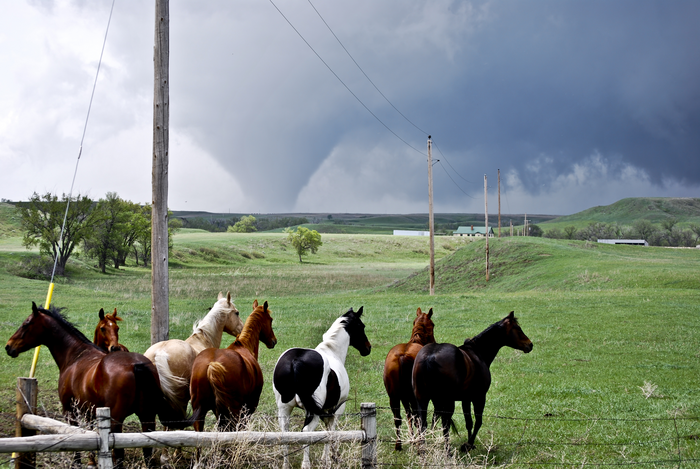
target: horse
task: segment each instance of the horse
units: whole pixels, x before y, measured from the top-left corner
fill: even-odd
[[[400,437],[401,417],[401,405],[403,403],[411,434],[418,410],[412,386],[412,373],[414,361],[417,354],[426,344],[435,343],[433,332],[434,325],[431,319],[433,312],[432,307],[426,315],[418,307],[413,324],[410,340],[406,343],[398,344],[391,349],[386,357],[383,376],[384,385],[387,392],[394,417],[396,436],[395,450],[402,451],[402,445]]]
[[[354,312],[352,308],[335,321],[323,336],[323,340],[315,349],[293,348],[284,352],[277,361],[273,374],[273,388],[278,409],[278,419],[281,431],[286,432],[289,428],[289,418],[293,409],[299,407],[305,410],[306,414],[302,432],[314,431],[322,418],[329,432],[334,430],[337,418],[344,412],[349,393],[349,376],[344,366],[349,346],[356,348],[362,356],[367,356],[371,351],[371,345],[365,334],[365,326],[361,320],[363,306],[358,311]],[[310,468],[309,447],[305,446],[302,468]],[[324,447],[323,460],[327,467],[330,461],[328,443]],[[289,468],[288,447],[283,447],[285,469]]]
[[[157,367],[163,392],[173,408],[177,410],[183,420],[187,419],[187,405],[190,400],[190,382],[192,366],[197,355],[206,348],[220,348],[223,332],[233,335],[239,335],[244,325],[239,316],[239,312],[231,299],[230,291],[225,297],[220,291],[217,301],[205,317],[193,325],[193,333],[185,340],[174,339],[158,342],[147,349],[144,355],[152,361]]]
[[[177,428],[184,428],[183,422],[178,422],[178,416],[167,403],[161,390],[156,367],[143,355],[129,352],[107,353],[97,347],[54,307],[49,310],[38,307],[32,302],[32,312],[8,341],[5,348],[8,355],[15,358],[21,353],[39,345],[46,345],[59,368],[58,393],[64,412],[72,424],[76,422],[76,412],[85,412],[88,417],[94,419],[95,407],[109,407],[111,412],[111,432],[121,433],[124,420],[133,413],[139,418],[143,432],[153,431],[156,427],[155,418],[157,414],[163,424]],[[116,467],[122,467],[125,449],[114,449],[113,457]],[[155,467],[155,461],[151,457],[153,448],[143,448],[144,457],[149,467]],[[76,461],[81,456],[76,453]]]
[[[266,301],[261,306],[256,299],[253,304],[253,311],[246,320],[242,330],[237,339],[225,349],[207,348],[197,355],[192,366],[192,374],[190,385],[193,413],[192,419],[195,431],[203,431],[205,418],[208,411],[212,410],[223,427],[234,431],[241,418],[252,414],[257,408],[264,383],[262,371],[258,362],[259,342],[263,342],[269,349],[273,349],[277,342],[272,326],[271,312]]]
[[[95,329],[93,343],[99,348],[106,352],[124,351],[129,352],[127,347],[119,343],[119,339],[118,335],[119,331],[119,327],[116,321],[122,321],[122,318],[117,316],[117,310],[115,307],[113,315],[105,315],[104,310],[101,308],[99,312],[99,321]]]
[[[467,339],[461,347],[446,343],[425,345],[417,354],[413,368],[413,389],[417,403],[422,435],[427,428],[427,409],[429,402],[433,401],[435,416],[441,416],[445,447],[449,452],[449,432],[455,407],[455,401],[461,401],[469,440],[459,448],[464,451],[471,450],[481,425],[486,396],[491,382],[490,366],[501,348],[507,346],[528,353],[533,350],[533,344],[520,327],[513,311],[503,319],[491,325],[475,337]],[[474,408],[475,423],[472,432],[471,404]]]

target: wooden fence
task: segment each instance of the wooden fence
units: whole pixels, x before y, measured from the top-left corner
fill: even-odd
[[[15,453],[15,468],[35,467],[35,452],[98,451],[98,469],[112,469],[111,450],[119,448],[162,448],[205,447],[243,442],[251,442],[264,445],[297,444],[305,445],[329,442],[358,442],[362,444],[362,469],[376,468],[377,462],[377,441],[376,408],[374,403],[361,403],[361,430],[348,431],[288,432],[206,432],[184,431],[158,431],[146,433],[111,433],[110,408],[97,408],[97,431],[88,431],[51,419],[34,415],[37,395],[35,378],[18,378],[16,437],[0,439],[0,453]],[[35,435],[39,432],[51,434]]]

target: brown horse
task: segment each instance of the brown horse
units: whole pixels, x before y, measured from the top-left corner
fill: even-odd
[[[233,335],[238,335],[243,327],[237,308],[231,300],[230,291],[225,297],[221,291],[216,302],[204,318],[193,325],[193,333],[185,340],[172,339],[156,343],[147,349],[144,355],[152,361],[157,367],[163,392],[173,408],[177,410],[183,420],[187,418],[187,406],[190,399],[190,381],[192,366],[197,355],[204,349],[220,347],[223,332]]]
[[[6,351],[13,359],[23,352],[40,345],[47,346],[59,368],[58,394],[64,410],[70,421],[75,422],[75,411],[85,412],[90,417],[94,417],[95,407],[110,407],[112,421],[111,432],[122,432],[123,422],[129,415],[136,414],[140,421],[144,432],[156,430],[155,416],[159,416],[163,424],[176,428],[183,428],[185,423],[176,421],[177,417],[166,402],[160,388],[158,375],[155,366],[142,354],[124,352],[108,354],[98,348],[60,314],[56,308],[49,310],[38,308],[33,302],[32,312],[6,344]],[[115,449],[113,455],[117,468],[122,466],[124,455],[124,449]],[[143,453],[149,467],[155,467],[151,448],[144,448]]]
[[[242,415],[248,415],[256,410],[263,387],[263,376],[258,360],[259,342],[261,341],[269,348],[273,348],[277,341],[272,328],[272,317],[266,300],[261,306],[256,299],[253,304],[254,310],[247,319],[241,332],[236,340],[227,349],[210,348],[203,351],[197,356],[193,364],[190,390],[193,412],[193,424],[196,431],[203,431],[205,417],[208,411],[212,409],[223,428],[235,429]]]
[[[117,316],[117,310],[115,307],[113,315],[105,315],[104,310],[101,308],[99,312],[99,321],[95,329],[93,343],[102,350],[108,352],[122,351],[129,352],[127,347],[119,343],[119,327],[116,321],[122,321],[122,318]]]
[[[528,353],[534,348],[532,342],[523,332],[512,311],[508,316],[492,325],[476,336],[466,340],[461,347],[450,344],[427,344],[417,354],[413,369],[413,388],[417,403],[420,419],[421,431],[425,432],[427,425],[427,409],[429,402],[433,402],[435,415],[441,417],[446,449],[449,449],[449,432],[455,407],[455,401],[461,401],[469,440],[460,448],[467,451],[473,448],[477,433],[482,425],[482,418],[486,395],[491,383],[490,366],[501,348],[507,346]],[[471,404],[474,408],[475,424],[472,432]]]
[[[418,410],[412,387],[412,373],[414,361],[417,354],[426,344],[435,343],[433,331],[434,325],[431,319],[433,312],[432,307],[426,315],[418,307],[414,321],[410,340],[406,343],[396,345],[389,352],[385,362],[383,380],[390,402],[390,406],[393,412],[396,431],[396,438],[395,450],[401,451],[402,447],[400,436],[400,428],[402,423],[400,407],[403,404],[411,433]]]

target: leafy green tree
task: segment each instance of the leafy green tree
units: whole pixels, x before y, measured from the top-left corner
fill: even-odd
[[[697,244],[700,240],[700,224],[692,223],[689,226],[690,230],[694,236],[694,243]]]
[[[94,212],[93,227],[92,234],[85,239],[84,248],[87,255],[97,260],[99,269],[105,274],[108,260],[113,261],[115,269],[120,267],[122,258],[125,262],[126,254],[134,241],[134,234],[130,223],[132,213],[130,203],[123,200],[114,192],[108,192],[104,199],[99,200]]]
[[[656,230],[652,222],[646,219],[638,219],[632,224],[632,228],[635,234],[640,238],[648,241],[651,236]]]
[[[529,226],[529,232],[528,236],[537,237],[542,237],[543,235],[543,231],[538,225],[534,224]]]
[[[572,226],[568,226],[563,229],[565,239],[575,239],[577,231],[577,229],[575,226],[571,225]]]
[[[315,254],[320,246],[322,245],[321,236],[316,230],[310,230],[307,228],[300,226],[294,232],[291,228],[287,228],[285,231],[288,235],[288,239],[296,251],[299,256],[300,264],[302,261],[302,255],[305,255],[309,251]]]
[[[247,233],[257,231],[255,224],[256,220],[254,216],[250,215],[251,216],[244,216],[237,222],[232,226],[228,226],[227,232],[243,233]]]
[[[91,233],[92,227],[93,201],[87,197],[79,195],[70,200],[67,213],[66,209],[69,199],[64,193],[60,201],[57,195],[47,193],[40,197],[35,191],[27,203],[18,204],[21,215],[21,222],[24,233],[23,240],[23,245],[28,248],[38,245],[41,254],[48,255],[55,262],[57,275],[65,276],[65,267],[68,260],[78,245]],[[65,227],[61,238],[61,231],[65,215]]]

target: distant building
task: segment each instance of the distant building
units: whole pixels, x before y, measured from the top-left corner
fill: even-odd
[[[465,227],[461,226],[453,232],[453,236],[479,237],[486,237],[486,228],[482,226],[480,227],[476,227],[473,225]],[[494,237],[494,233],[492,227],[488,227],[488,237]]]
[[[427,231],[421,231],[399,230],[393,230],[393,235],[408,236],[429,236],[431,232]]]
[[[611,244],[635,245],[645,246],[649,246],[648,242],[643,239],[597,239],[598,243]]]

